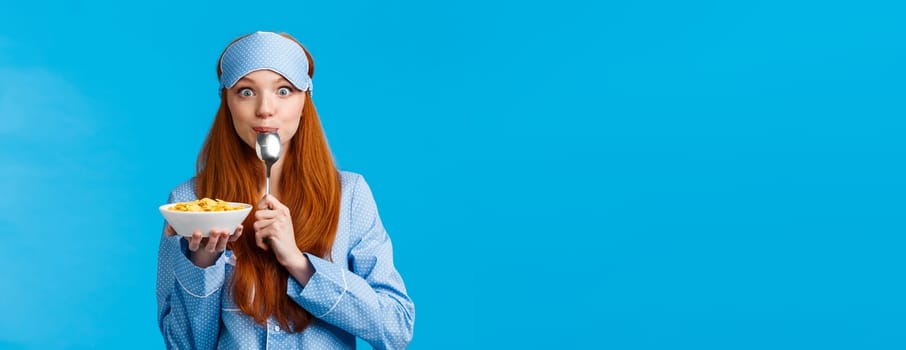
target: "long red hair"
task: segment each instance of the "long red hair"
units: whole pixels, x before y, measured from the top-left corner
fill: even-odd
[[[338,224],[340,207],[340,180],[310,93],[306,93],[299,129],[282,155],[283,166],[279,186],[281,192],[279,200],[290,209],[297,245],[301,250],[329,260]],[[265,252],[256,246],[253,232],[254,212],[243,222],[245,235],[229,245],[237,260],[231,286],[236,306],[262,325],[272,314],[285,329],[295,332],[303,331],[312,320],[312,315],[286,296],[288,273],[271,252]],[[207,197],[256,204],[265,195],[259,192],[260,185],[265,181],[265,169],[254,150],[242,141],[236,132],[226,100],[227,91],[223,89],[221,96],[221,102],[210,131],[198,157],[196,173],[196,193],[199,198]],[[310,63],[308,74],[313,77],[314,63],[308,51],[300,43]],[[299,42],[287,34],[280,34],[294,41]],[[221,75],[219,60],[216,74]]]

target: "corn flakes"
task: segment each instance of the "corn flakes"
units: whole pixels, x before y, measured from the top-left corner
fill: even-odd
[[[233,205],[228,202],[218,199],[203,198],[198,200],[187,202],[179,202],[168,208],[168,210],[175,211],[202,212],[226,211],[233,210],[238,210],[244,207],[240,205]]]

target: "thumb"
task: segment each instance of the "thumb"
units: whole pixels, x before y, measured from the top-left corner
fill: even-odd
[[[258,209],[273,209],[278,208],[281,203],[271,194],[269,194],[264,196],[258,205]]]
[[[229,242],[233,242],[237,240],[242,234],[244,227],[242,224],[239,224],[235,230],[232,236],[229,237]]]
[[[263,210],[264,209],[268,209],[270,208],[270,204],[268,200],[269,195],[265,195],[258,203],[257,205],[257,209]]]

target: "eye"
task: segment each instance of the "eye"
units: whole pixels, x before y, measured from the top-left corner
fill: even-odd
[[[291,94],[292,90],[288,87],[281,87],[277,90],[277,94],[280,96],[287,96]]]
[[[249,88],[241,88],[238,92],[240,96],[246,97],[250,97],[254,95],[254,92]]]

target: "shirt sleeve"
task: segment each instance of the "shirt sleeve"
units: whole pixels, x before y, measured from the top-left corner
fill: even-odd
[[[394,266],[391,241],[383,227],[370,189],[364,179],[358,177],[351,202],[350,225],[352,243],[348,258],[351,271],[342,264],[334,263],[306,253],[314,268],[315,272],[304,288],[293,278],[289,277],[287,294],[315,317],[334,325],[366,341],[377,349],[405,349],[412,338],[415,313],[414,304],[407,294],[402,278]]]
[[[213,265],[207,268],[199,268],[188,259],[187,242],[179,236],[168,237],[162,234],[159,248],[157,286],[158,324],[168,349],[212,349],[216,347],[220,329],[220,303],[225,274],[225,258],[223,253]],[[174,200],[171,194],[170,203]]]

